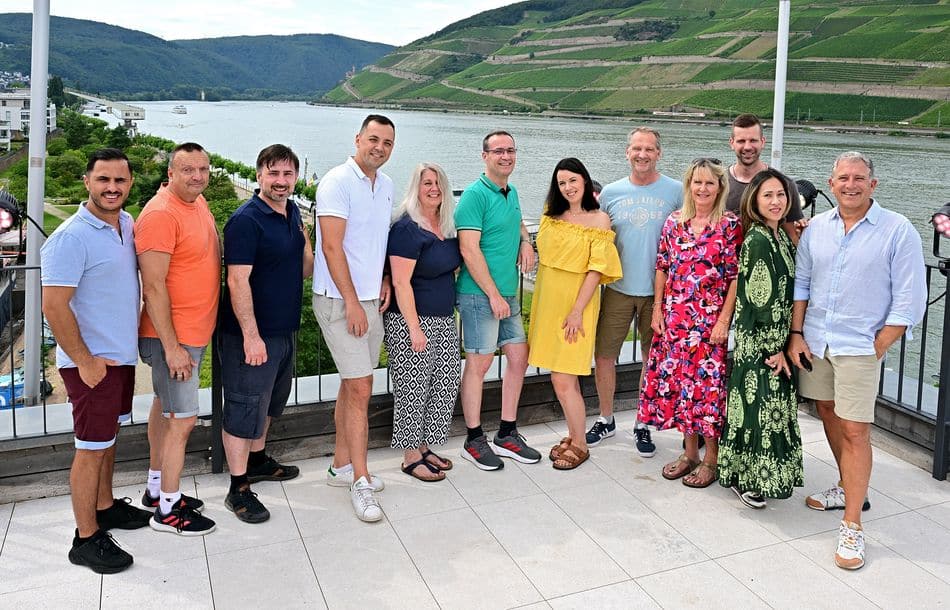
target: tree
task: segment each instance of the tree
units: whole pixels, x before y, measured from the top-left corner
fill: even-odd
[[[132,145],[132,141],[127,132],[126,128],[121,124],[110,130],[106,142],[109,147],[123,150]]]

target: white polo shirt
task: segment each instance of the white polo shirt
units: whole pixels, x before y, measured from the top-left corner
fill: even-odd
[[[346,220],[343,246],[351,278],[359,300],[364,301],[379,298],[393,205],[393,182],[385,173],[377,171],[375,185],[350,156],[344,164],[332,168],[322,179],[318,185],[316,203],[316,215],[341,218]],[[315,256],[313,282],[313,292],[333,298],[343,298],[330,275],[326,261],[322,254],[322,233],[317,229],[315,243]]]

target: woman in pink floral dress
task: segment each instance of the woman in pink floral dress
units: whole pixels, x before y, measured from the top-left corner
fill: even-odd
[[[663,476],[671,480],[683,477],[684,486],[706,487],[717,479],[718,440],[724,420],[726,395],[725,363],[730,322],[735,305],[738,250],[742,240],[741,224],[736,216],[725,210],[728,181],[720,161],[712,159],[696,159],[689,168],[684,179],[684,202],[681,210],[672,214],[665,223],[658,249],[655,285],[655,294],[664,296],[654,304],[652,326],[655,333],[645,368],[639,401],[640,420],[662,429],[677,427],[685,436],[685,453],[662,469]],[[705,437],[705,457],[700,460],[698,435]]]

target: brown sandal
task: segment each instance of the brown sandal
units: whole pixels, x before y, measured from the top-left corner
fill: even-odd
[[[445,473],[429,462],[424,458],[420,458],[419,460],[407,465],[401,465],[401,470],[406,474],[418,480],[425,482],[436,482],[444,480],[446,477]],[[421,466],[424,467],[424,471],[428,471],[429,475],[423,474],[419,474],[416,469]]]
[[[566,448],[562,449],[553,464],[553,468],[560,470],[571,470],[576,468],[589,458],[589,451],[581,449],[570,443]]]
[[[668,480],[676,480],[692,472],[698,466],[700,462],[691,460],[683,453],[674,461],[669,463],[664,466],[661,473],[664,478]]]
[[[709,487],[712,483],[716,481],[718,477],[717,472],[717,466],[704,461],[701,462],[690,472],[688,477],[683,478],[683,485],[693,488],[704,488]],[[699,472],[706,471],[712,475],[707,480],[701,479]],[[690,483],[688,479],[692,477],[694,481],[702,481],[699,483]]]
[[[572,445],[572,439],[569,437],[563,437],[559,442],[559,443],[552,447],[549,453],[549,458],[552,462],[557,460],[561,452],[565,450]]]

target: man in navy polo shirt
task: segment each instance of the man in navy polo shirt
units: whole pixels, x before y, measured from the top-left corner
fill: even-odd
[[[256,166],[259,188],[251,198],[233,213],[224,228],[224,254],[230,298],[222,300],[222,320],[220,346],[224,392],[223,441],[232,481],[225,503],[241,521],[258,524],[269,519],[270,514],[250,489],[250,483],[265,480],[280,481],[295,478],[299,473],[298,467],[279,464],[265,453],[266,435],[272,418],[280,416],[290,394],[295,353],[294,333],[299,328],[303,279],[313,274],[313,253],[298,207],[290,199],[298,177],[299,159],[288,146],[276,144],[263,149],[258,156]]]

